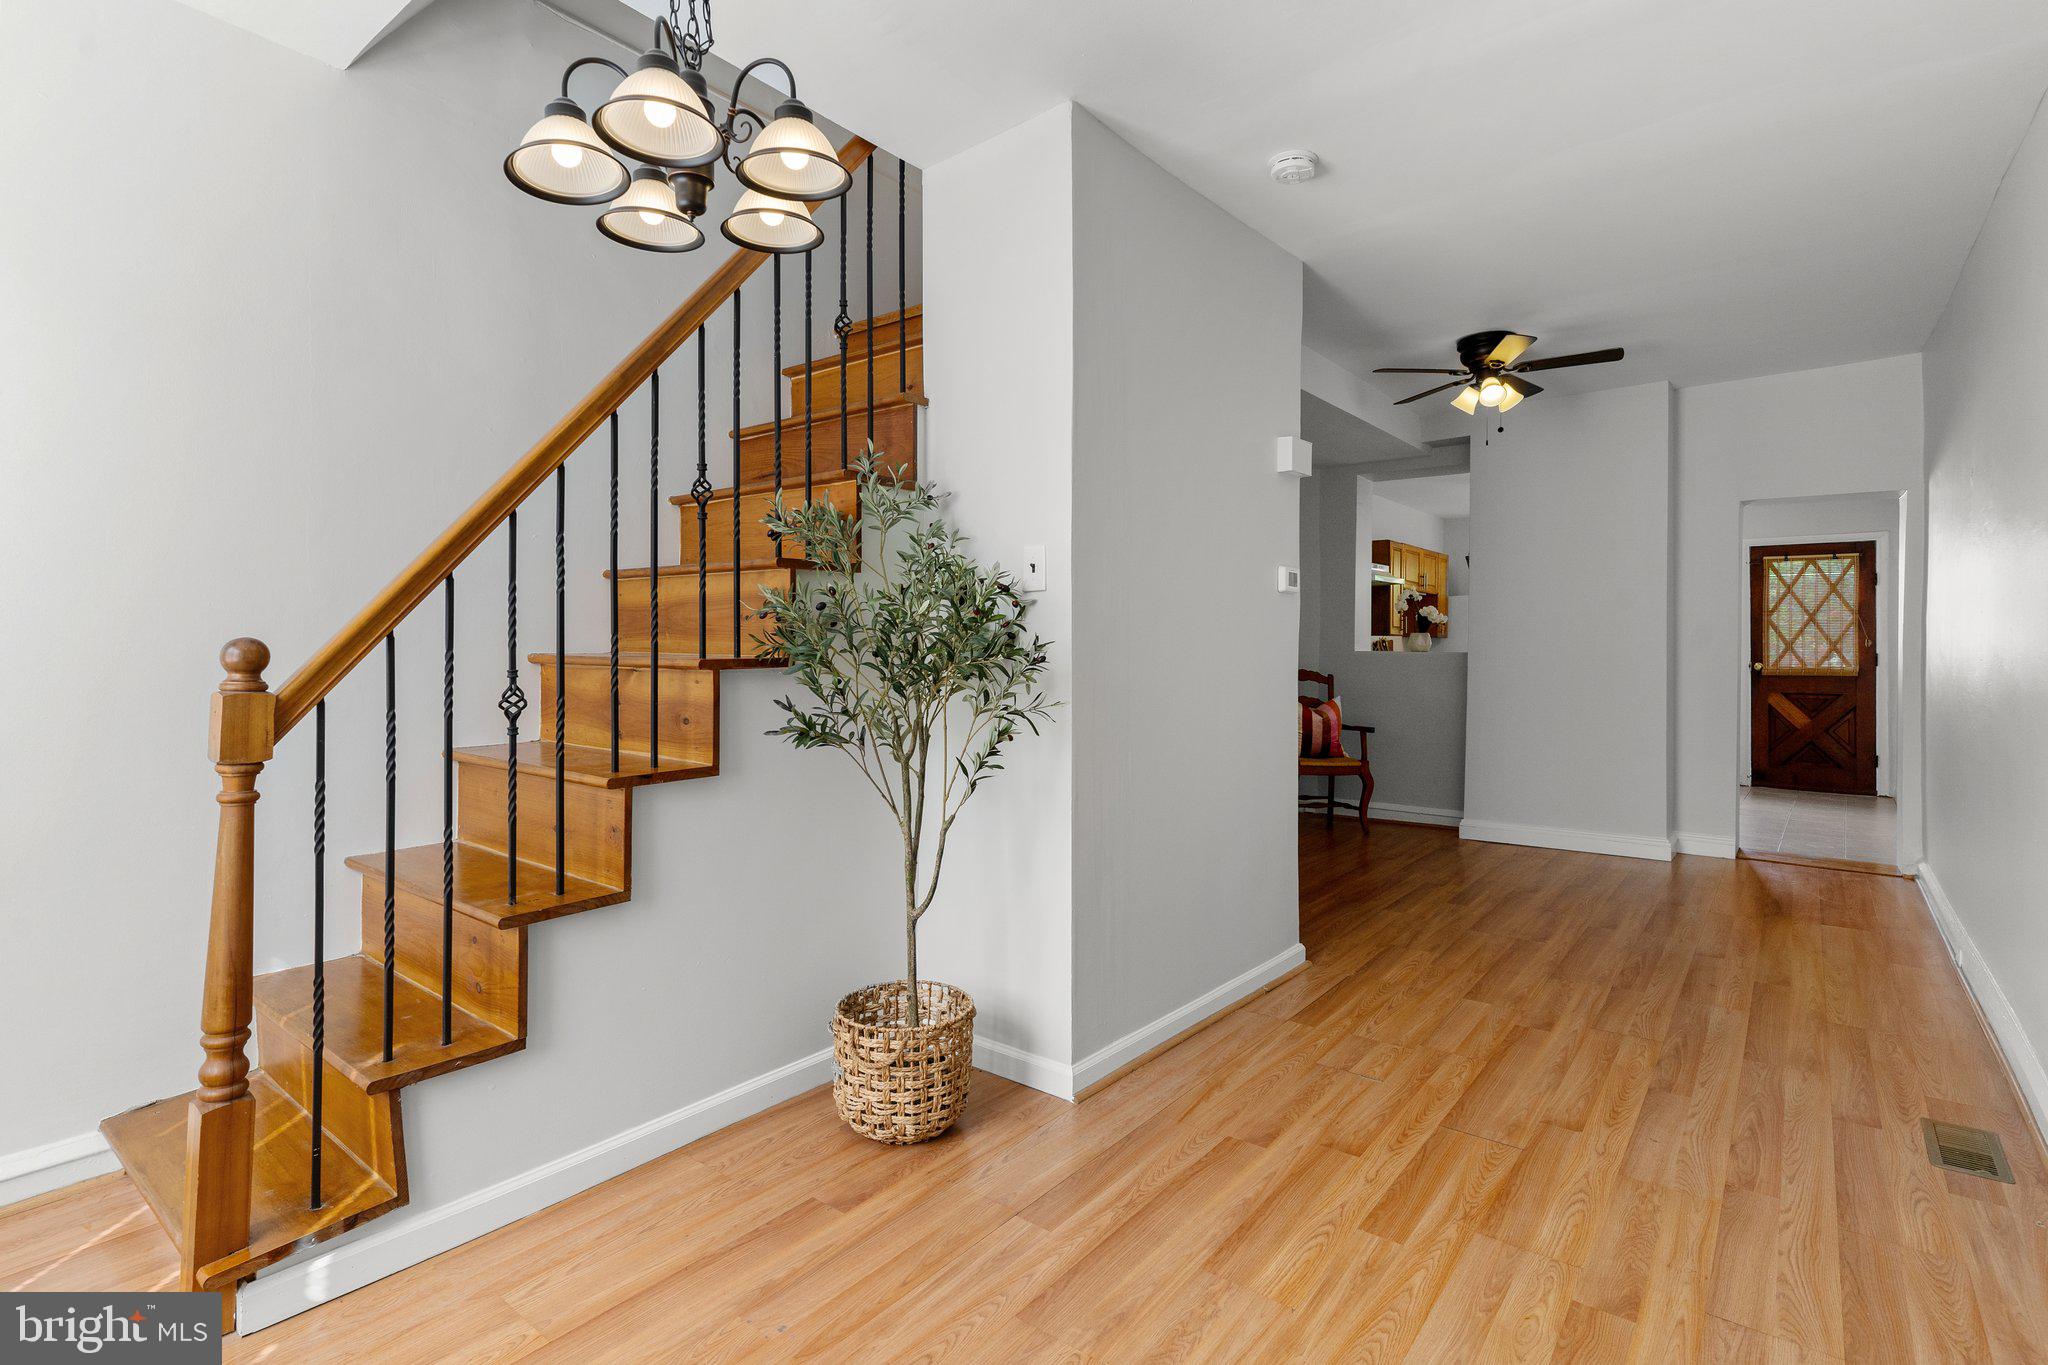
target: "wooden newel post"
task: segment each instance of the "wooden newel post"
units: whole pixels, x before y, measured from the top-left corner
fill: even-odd
[[[275,699],[261,676],[270,656],[263,642],[241,637],[226,644],[220,657],[227,674],[212,699],[209,753],[220,776],[218,838],[201,1022],[203,1058],[188,1116],[181,1278],[184,1289],[198,1289],[203,1267],[248,1246],[255,1108],[248,1084],[253,978],[253,881],[256,780],[274,745]]]

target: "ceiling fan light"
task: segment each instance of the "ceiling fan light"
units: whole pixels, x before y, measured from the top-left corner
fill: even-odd
[[[564,97],[548,102],[541,119],[531,126],[503,163],[506,174],[513,184],[525,192],[551,202],[572,205],[591,205],[609,202],[629,186],[628,170],[592,129],[579,106]]]
[[[1499,406],[1510,391],[1497,377],[1489,376],[1478,385],[1477,399],[1480,404],[1489,408]]]
[[[635,171],[631,185],[595,222],[600,232],[612,240],[636,249],[676,254],[694,249],[704,242],[704,234],[679,207],[675,191],[664,172],[650,167]]]
[[[835,150],[817,127],[808,108],[792,98],[777,107],[774,118],[752,142],[745,157],[739,163],[735,172],[745,186],[779,198],[809,202],[830,200],[846,193],[853,176],[839,163]]]
[[[679,169],[706,164],[719,156],[723,142],[710,117],[702,77],[693,71],[681,71],[671,55],[657,50],[643,54],[633,72],[620,81],[592,118],[596,133],[623,154],[656,165]]]
[[[1503,414],[1510,410],[1523,401],[1524,395],[1513,387],[1508,387],[1498,404],[1498,411]]]
[[[1468,385],[1459,392],[1451,401],[1453,406],[1469,415],[1476,411],[1479,401],[1479,391],[1476,387]]]
[[[753,250],[774,254],[793,254],[809,250],[822,242],[824,234],[811,218],[809,206],[803,202],[775,197],[749,188],[740,197],[721,225],[721,234],[737,245]]]

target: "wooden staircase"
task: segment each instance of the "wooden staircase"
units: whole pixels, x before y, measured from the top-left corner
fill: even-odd
[[[443,1029],[444,848],[441,842],[397,849],[392,857],[392,1054],[384,1057],[386,853],[347,857],[361,884],[362,952],[325,963],[324,1034],[316,1044],[312,966],[235,978],[234,959],[247,964],[254,780],[276,737],[312,708],[293,688],[310,674],[323,691],[348,670],[314,662],[274,697],[261,683],[268,652],[255,641],[235,641],[222,656],[230,676],[215,700],[215,763],[222,776],[221,852],[214,899],[200,1089],[110,1117],[101,1129],[181,1253],[185,1287],[225,1290],[231,1322],[234,1287],[270,1263],[405,1204],[409,1196],[399,1094],[406,1086],[523,1049],[528,1033],[528,927],[627,900],[632,894],[632,813],[636,789],[718,775],[721,674],[735,668],[774,666],[756,656],[761,589],[788,589],[805,562],[758,525],[775,488],[773,424],[741,430],[738,478],[708,501],[704,559],[698,562],[698,505],[679,494],[679,562],[618,573],[618,767],[612,765],[611,653],[567,653],[559,675],[553,652],[528,655],[541,678],[539,741],[457,748],[445,1043]],[[874,440],[891,462],[914,467],[922,377],[921,316],[915,308],[856,325],[848,338],[843,391],[840,355],[785,369],[793,415],[783,420],[783,489],[792,502],[803,498],[805,422],[810,422],[812,496],[854,510],[857,494],[838,457],[842,422],[853,452],[865,445],[870,336],[877,359]],[[746,275],[727,264],[675,317],[707,315]],[[557,889],[555,695],[565,686],[562,773],[563,876]],[[321,1200],[310,1198],[315,1066],[321,1074]],[[642,347],[656,362],[695,330],[672,320]],[[517,858],[507,866],[508,782],[517,787]],[[360,621],[330,647],[368,654]],[[563,459],[582,439],[568,422],[551,435]],[[660,639],[650,630],[649,583],[660,577]],[[649,692],[658,671],[659,743],[650,733]],[[619,371],[591,399],[617,408]],[[742,548],[736,591],[732,550],[735,497]],[[259,1067],[241,1055],[253,1026]],[[705,651],[698,653],[699,593],[704,601]],[[395,621],[426,595],[385,611]],[[907,368],[912,387],[898,391],[899,364]],[[497,511],[492,490],[477,512]]]

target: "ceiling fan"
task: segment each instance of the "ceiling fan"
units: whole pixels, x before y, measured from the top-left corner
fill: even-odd
[[[1528,372],[1618,361],[1625,357],[1621,347],[1525,361],[1520,359],[1538,338],[1506,330],[1487,330],[1460,337],[1456,345],[1462,367],[1455,369],[1384,367],[1374,373],[1445,375],[1456,376],[1449,382],[1397,401],[1398,406],[1454,388],[1460,389],[1451,404],[1469,415],[1481,406],[1507,411],[1524,399],[1543,391],[1543,387],[1521,377]]]

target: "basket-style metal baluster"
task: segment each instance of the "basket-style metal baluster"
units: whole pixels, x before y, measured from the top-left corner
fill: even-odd
[[[660,373],[658,368],[650,375],[650,443],[648,509],[648,543],[650,610],[650,660],[648,669],[649,709],[648,766],[650,771],[659,765],[659,662],[662,646],[659,593],[659,497]]]
[[[907,393],[907,259],[906,236],[907,208],[907,164],[899,155],[898,165],[897,244],[898,300],[897,323],[898,331],[899,393]]]
[[[740,492],[741,451],[741,293],[736,287],[733,297],[733,388],[732,425],[734,481],[732,492],[732,586],[733,658],[742,658],[741,625],[741,602],[742,594]]]
[[[708,581],[710,573],[707,559],[708,504],[714,490],[708,478],[707,457],[707,339],[705,326],[701,323],[697,331],[697,473],[689,491],[697,510],[698,623],[697,654],[700,661],[708,654]]]
[[[565,741],[567,676],[565,642],[565,602],[566,466],[557,465],[555,483],[555,620],[556,624],[554,746],[555,772],[555,892],[558,897],[565,893]]]
[[[775,493],[779,496],[783,485],[782,446],[782,341],[781,318],[782,304],[781,255],[772,256],[771,265],[772,287],[772,359],[771,386],[773,390],[773,480]],[[771,544],[774,556],[779,559],[782,539],[779,533],[771,533]]]
[[[609,417],[610,449],[609,478],[609,546],[610,592],[609,615],[610,634],[609,653],[610,762],[612,773],[618,773],[620,765],[620,684],[619,661],[619,569],[618,546],[619,512],[619,434],[618,415],[615,410]]]
[[[385,636],[386,709],[385,730],[385,835],[383,930],[383,1014],[382,1027],[383,1058],[387,1063],[393,1059],[396,924],[395,917],[396,731],[396,689],[395,634]]]
[[[811,504],[813,491],[813,416],[815,405],[813,362],[813,252],[804,252],[804,321],[803,326],[804,348],[804,439],[805,505]]]
[[[517,649],[517,508],[507,515],[507,684],[497,703],[507,722],[506,782],[507,786],[506,861],[506,898],[508,904],[517,904],[517,865],[518,803],[517,765],[518,728],[527,700],[519,684]]]
[[[323,1135],[325,1003],[324,934],[324,877],[326,834],[326,719],[324,698],[315,705],[315,773],[313,807],[313,947],[312,970],[312,1063],[310,1069],[310,1208],[318,1210],[323,1204],[322,1179]]]
[[[455,597],[453,572],[444,578],[443,794],[441,982],[441,1040],[443,1047],[452,1044],[452,1020],[455,791],[453,758],[455,658]]]
[[[834,329],[839,346],[839,363],[838,367],[839,389],[838,398],[840,458],[842,472],[848,467],[848,349],[852,327],[849,314],[847,249],[848,217],[845,201],[842,197],[839,207],[839,297]]]
[[[866,443],[872,449],[874,437],[874,374],[876,365],[874,299],[874,180],[875,158],[870,156],[864,164],[865,186],[865,257],[864,280],[866,316],[866,353],[864,369],[866,404]]]

